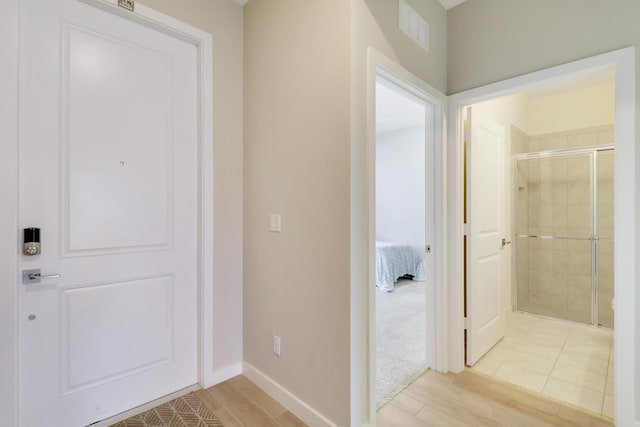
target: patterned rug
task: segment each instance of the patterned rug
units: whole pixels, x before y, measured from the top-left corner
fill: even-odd
[[[159,406],[115,424],[110,427],[211,427],[209,426],[219,427],[224,426],[219,420],[198,398],[193,392],[189,394],[173,400]]]

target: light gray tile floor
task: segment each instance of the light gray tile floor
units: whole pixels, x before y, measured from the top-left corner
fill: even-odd
[[[613,364],[613,330],[599,328],[522,313],[508,313],[505,337],[474,365],[471,369],[552,397],[602,415],[613,419],[614,385]]]

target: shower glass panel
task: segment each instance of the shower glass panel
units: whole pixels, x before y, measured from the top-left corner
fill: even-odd
[[[614,274],[613,270],[614,258],[614,201],[613,197],[614,191],[614,150],[598,152],[596,157],[597,173],[596,187],[597,191],[597,222],[596,226],[597,232],[597,260],[598,324],[610,328],[614,328],[613,311],[611,302],[614,295]]]
[[[592,215],[594,205],[592,173],[594,158],[592,153],[583,153],[523,158],[516,160],[516,196],[515,200],[516,226],[517,309],[537,314],[586,323],[593,322],[593,264],[594,254],[592,234],[594,219]]]

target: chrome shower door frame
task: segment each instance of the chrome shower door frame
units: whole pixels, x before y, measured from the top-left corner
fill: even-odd
[[[519,234],[517,228],[518,223],[515,206],[517,202],[517,197],[513,197],[512,208],[512,233],[515,246],[515,256],[513,264],[515,286],[511,287],[515,290],[515,311],[525,311],[520,309],[518,290],[519,272],[519,266],[518,259],[520,255],[520,238],[554,240],[577,241],[591,241],[591,326],[598,326],[599,308],[598,275],[598,246],[600,238],[598,234],[598,187],[597,183],[598,161],[598,153],[615,150],[613,144],[602,145],[567,149],[562,149],[519,154],[512,156],[512,194],[516,195],[517,183],[517,167],[518,161],[525,161],[529,160],[567,157],[588,154],[589,158],[590,212],[590,237],[583,237],[557,236],[551,235],[533,234]]]

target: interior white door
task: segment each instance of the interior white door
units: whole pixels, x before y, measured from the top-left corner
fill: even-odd
[[[81,427],[197,383],[198,219],[198,150],[197,63],[196,46],[93,6],[72,0],[31,0],[20,2],[20,226],[41,228],[41,255],[20,257],[20,270],[41,269],[41,274],[60,274],[60,278],[44,278],[38,283],[23,284],[19,277],[19,413],[21,426]]]
[[[468,108],[466,142],[467,184],[467,263],[466,296],[467,323],[466,338],[466,364],[470,366],[474,364],[505,335],[505,319],[503,309],[501,305],[503,248],[502,239],[505,235],[505,202],[504,155],[505,129],[489,119]]]

